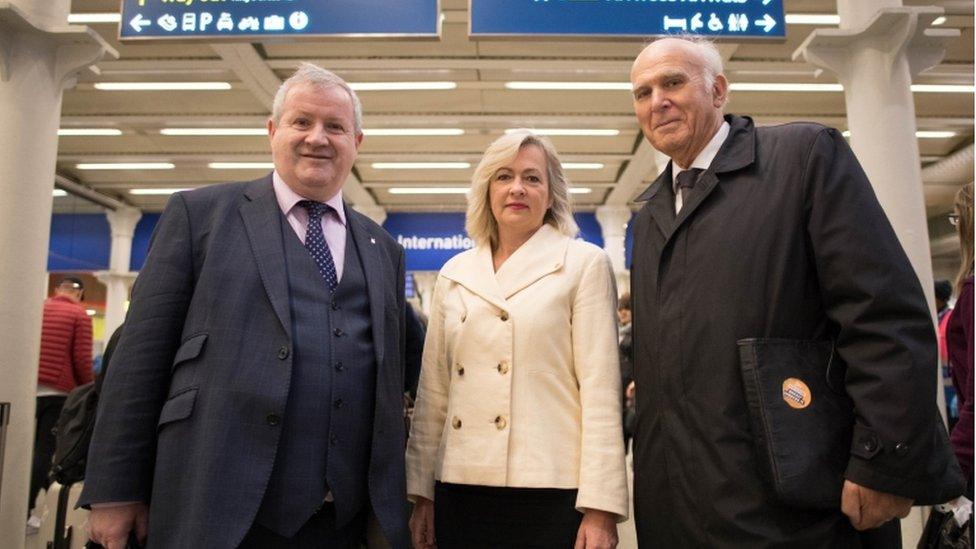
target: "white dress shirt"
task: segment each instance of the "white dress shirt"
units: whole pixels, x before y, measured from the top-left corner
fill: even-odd
[[[729,122],[724,122],[709,142],[694,160],[691,166],[685,167],[681,166],[672,158],[672,185],[675,197],[675,213],[680,212],[683,204],[681,194],[676,187],[676,177],[680,172],[695,168],[699,168],[703,170],[707,170],[726,139],[730,131],[730,127]]]

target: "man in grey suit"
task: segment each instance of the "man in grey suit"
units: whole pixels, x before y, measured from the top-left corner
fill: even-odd
[[[346,547],[358,545],[371,512],[392,547],[408,546],[405,510],[403,392],[404,252],[379,226],[344,204],[341,189],[352,168],[363,136],[360,101],[346,83],[329,71],[305,63],[278,91],[268,125],[275,172],[257,181],[212,186],[174,195],[158,222],[145,265],[135,285],[124,332],[103,389],[81,504],[92,507],[90,537],[110,549],[123,548],[132,533],[150,547]]]

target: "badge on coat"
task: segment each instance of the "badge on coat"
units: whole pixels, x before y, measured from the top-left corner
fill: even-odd
[[[784,401],[791,407],[795,409],[803,409],[809,406],[812,400],[812,395],[810,389],[802,380],[795,378],[788,378],[783,382],[782,389],[782,396]]]

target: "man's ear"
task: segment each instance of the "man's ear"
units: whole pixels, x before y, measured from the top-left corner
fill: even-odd
[[[267,122],[267,127],[269,139],[273,138],[274,134],[276,131],[276,127],[273,119],[269,118]]]
[[[713,104],[717,109],[724,105],[728,98],[729,84],[727,79],[724,74],[718,74],[715,78],[712,91],[713,97]]]

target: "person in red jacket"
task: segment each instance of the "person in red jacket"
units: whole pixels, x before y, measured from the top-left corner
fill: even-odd
[[[75,277],[64,277],[55,290],[55,294],[44,302],[38,380],[36,412],[36,432],[29,498],[29,509],[40,488],[47,486],[46,478],[55,447],[55,438],[52,430],[64,404],[68,393],[75,387],[92,381],[92,323],[84,308],[79,305],[83,295],[84,289],[82,281]]]

